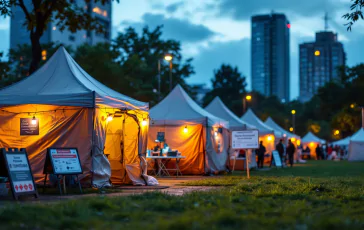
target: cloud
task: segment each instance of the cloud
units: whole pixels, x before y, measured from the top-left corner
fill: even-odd
[[[214,75],[213,71],[219,68],[223,64],[229,64],[233,66],[237,66],[242,75],[246,76],[248,84],[250,81],[250,39],[244,39],[240,40],[226,42],[209,42],[206,47],[200,47],[199,54],[193,57],[194,59],[192,63],[195,67],[196,73],[194,77],[188,80],[191,83],[207,83],[208,86],[210,86],[210,80]],[[188,56],[187,54],[184,56]]]
[[[270,0],[262,0],[248,1],[250,2],[239,0],[220,0],[219,5],[219,14],[223,16],[232,16],[234,19],[245,20],[249,19],[252,15],[262,13],[270,13],[271,11],[278,12],[290,13],[294,16],[309,16],[324,15],[324,12],[330,12],[330,14],[338,10],[338,9],[347,7],[347,5],[337,0]]]
[[[182,0],[181,2],[177,2],[169,5],[166,7],[166,11],[169,13],[175,13],[178,9],[179,8],[183,6],[184,4],[184,3]]]
[[[154,29],[156,26],[163,25],[163,37],[170,39],[174,39],[178,40],[182,42],[193,43],[198,42],[212,38],[216,33],[212,31],[204,25],[198,24],[194,24],[185,19],[171,18],[167,18],[161,14],[155,14],[145,13],[142,18],[142,22],[132,22],[126,21],[122,22],[122,26],[131,26],[137,29],[137,30],[141,30],[146,25]]]

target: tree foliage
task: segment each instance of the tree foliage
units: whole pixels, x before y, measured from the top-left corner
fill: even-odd
[[[246,92],[246,79],[239,71],[237,67],[233,67],[229,65],[222,64],[220,68],[214,71],[214,77],[211,81],[213,87],[212,91],[208,92],[203,99],[203,106],[207,106],[215,97],[219,96],[220,98],[225,104],[228,107],[236,114],[241,115],[243,111],[243,99]]]
[[[350,5],[350,10],[351,12],[344,15],[343,14],[343,18],[349,21],[346,25],[348,31],[351,31],[352,27],[356,21],[357,22],[360,18],[362,20],[364,19],[363,12],[362,8],[364,8],[364,0],[350,0],[353,2],[351,6]]]
[[[79,6],[72,1],[61,0],[63,1],[55,0],[35,0],[31,1],[31,7],[26,7],[29,5],[23,0],[0,0],[0,16],[11,16],[11,8],[19,7],[25,15],[24,24],[29,32],[29,36],[32,49],[31,48],[32,54],[29,69],[29,73],[32,73],[38,69],[42,58],[41,54],[42,50],[42,46],[40,43],[40,39],[46,30],[50,22],[53,22],[60,31],[64,31],[66,29],[73,33],[79,30],[94,30],[100,33],[104,32],[103,24],[95,17],[92,16],[88,3],[92,2],[104,4],[110,0],[85,0],[86,7]]]

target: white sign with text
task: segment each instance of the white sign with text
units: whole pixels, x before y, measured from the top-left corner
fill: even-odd
[[[259,147],[259,134],[258,130],[247,130],[243,131],[232,131],[232,148],[235,149],[258,149]]]

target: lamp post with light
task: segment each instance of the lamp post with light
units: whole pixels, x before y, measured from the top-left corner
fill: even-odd
[[[296,111],[294,110],[291,111],[292,117],[292,124],[293,132],[295,135],[295,117]]]
[[[247,104],[247,100],[248,102],[252,100],[252,96],[250,95],[246,95],[243,99],[243,112],[245,115]]]
[[[169,72],[170,78],[170,92],[172,89],[172,62],[173,56],[170,54],[165,54],[163,59],[169,62],[170,64],[169,63],[170,74]],[[158,59],[158,96],[159,102],[161,99],[161,59]]]
[[[169,79],[170,89],[170,93],[172,90],[172,69],[173,65],[172,61],[173,57],[171,54],[166,54],[164,58],[165,60],[169,62]]]

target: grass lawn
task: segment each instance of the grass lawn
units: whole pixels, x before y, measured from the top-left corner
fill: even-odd
[[[126,197],[111,198],[103,197],[74,200],[52,204],[8,204],[0,209],[0,217],[1,229],[170,229],[307,229],[364,229],[364,163],[330,162],[322,162],[311,161],[306,164],[291,168],[266,171],[252,171],[252,178],[248,180],[240,173],[188,183],[188,185],[222,186],[218,190],[210,192],[197,192],[179,197],[171,196],[156,192]]]

